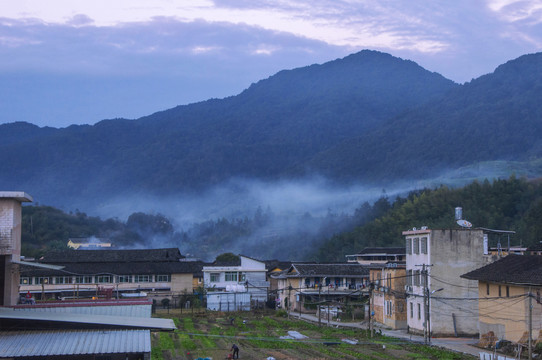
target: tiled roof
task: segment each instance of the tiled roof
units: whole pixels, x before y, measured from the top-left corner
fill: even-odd
[[[64,263],[98,262],[103,263],[109,262],[113,263],[126,262],[166,262],[177,261],[183,258],[178,248],[167,248],[163,249],[150,249],[128,250],[75,250],[59,251],[49,252],[38,261],[51,264]]]
[[[360,253],[359,251],[359,255],[381,254],[397,255],[395,254],[406,254],[406,247],[402,246],[404,247],[372,247],[364,248]]]
[[[62,270],[41,269],[33,267],[22,265],[20,269],[22,277],[38,276],[42,277],[51,276],[92,275],[106,274],[123,275],[134,275],[139,274],[143,275],[152,274],[202,274],[202,268],[204,263],[199,261],[187,261],[156,262],[148,261],[146,262],[124,262],[116,263],[104,262],[58,263],[57,264],[65,266]]]
[[[472,271],[460,276],[463,278],[487,282],[504,283],[515,284],[542,285],[542,256],[532,255],[509,255],[488,265]]]
[[[295,271],[298,273],[295,276],[367,276],[369,275],[369,271],[365,266],[358,264],[345,263],[337,264],[304,264],[294,263],[289,270],[288,273]]]

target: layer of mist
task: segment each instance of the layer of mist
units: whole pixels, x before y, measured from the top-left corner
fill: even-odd
[[[232,252],[262,259],[299,260],[312,260],[306,258],[320,243],[338,233],[351,230],[365,221],[371,220],[371,204],[383,197],[392,202],[398,196],[402,196],[413,190],[425,188],[432,188],[442,185],[461,186],[476,179],[506,177],[510,175],[505,172],[492,173],[491,166],[446,171],[432,179],[421,181],[404,182],[385,189],[358,184],[347,186],[337,184],[320,177],[289,181],[263,181],[237,178],[198,194],[189,193],[163,197],[144,195],[124,196],[111,199],[101,205],[90,208],[89,212],[104,218],[117,218],[130,224],[138,224],[129,216],[138,213],[149,214],[155,223],[166,222],[165,230],[133,228],[141,237],[137,242],[124,244],[125,247],[140,248],[177,247],[187,256],[209,261],[221,253]]]

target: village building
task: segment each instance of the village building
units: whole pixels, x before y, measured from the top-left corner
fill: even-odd
[[[487,264],[493,259],[488,250],[487,231],[480,229],[463,228],[459,229],[429,229],[425,227],[421,229],[414,229],[403,232],[406,243],[406,263],[407,323],[410,332],[429,336],[455,336],[462,335],[473,336],[478,334],[478,306],[476,302],[465,300],[478,297],[478,281],[460,277],[464,274]]]
[[[301,312],[316,313],[321,306],[326,306],[332,303],[335,307],[349,300],[358,299],[368,294],[367,286],[369,282],[369,268],[356,263],[321,264],[315,263],[293,263],[288,270],[276,275],[278,282],[279,307],[292,312]]]
[[[373,286],[370,302],[371,306],[372,320],[378,323],[382,326],[392,329],[407,329],[407,309],[405,288],[406,282],[406,262],[399,262],[389,261],[382,264],[373,264],[368,266],[370,271],[370,281]]]
[[[46,272],[65,270],[62,275],[68,277],[69,271],[64,266],[20,261],[21,237],[22,202],[33,201],[30,196],[21,192],[0,192],[0,301],[0,358],[17,359],[44,359],[59,358],[68,360],[79,359],[148,360],[151,356],[151,344],[150,331],[172,331],[176,328],[172,320],[151,318],[152,301],[147,299],[131,301],[51,301],[38,304],[26,292],[24,305],[17,305],[20,282],[34,282],[34,277],[24,277],[20,281],[20,269],[25,268],[32,272],[37,269]],[[41,279],[42,295],[47,281],[42,275]]]
[[[192,294],[194,290],[194,279],[201,278],[202,262],[185,261],[178,248],[129,250],[97,250],[77,251],[73,250],[52,252],[48,253],[38,260],[37,264],[44,266],[54,265],[63,269],[39,268],[27,265],[21,265],[19,292],[22,297],[29,293],[33,298],[41,300],[50,299],[64,299],[96,297],[117,298],[139,296],[145,296],[159,300],[185,294]]]
[[[0,306],[7,306],[16,304],[19,296],[18,291],[19,279],[18,264],[20,263],[21,247],[22,221],[22,202],[32,202],[33,200],[31,196],[23,192],[5,191],[0,191]]]
[[[495,342],[499,340],[506,340],[516,343],[528,344],[529,332],[531,330],[533,341],[542,341],[540,337],[542,330],[542,256],[534,255],[509,255],[497,261],[469,272],[461,276],[464,279],[478,282],[478,287],[476,295],[478,299],[477,304],[479,310],[477,318],[479,323],[480,337],[486,340],[485,345],[495,346]]]
[[[265,262],[241,255],[239,255],[239,259],[232,262],[217,262],[203,266],[203,280],[205,288],[207,292],[207,305],[209,309],[215,310],[226,311],[247,310],[253,307],[262,307],[266,304],[269,287],[269,283],[266,279],[267,270]]]

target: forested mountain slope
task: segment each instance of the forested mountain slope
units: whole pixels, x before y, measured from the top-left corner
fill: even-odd
[[[390,119],[406,111],[443,96],[458,85],[409,61],[374,51],[363,51],[332,62],[284,71],[253,85],[239,95],[178,107],[135,120],[118,119],[101,121],[95,125],[73,126],[62,129],[40,128],[24,123],[0,125],[0,188],[24,190],[48,204],[65,204],[80,199],[106,198],[114,194],[155,193],[164,194],[204,188],[234,177],[250,177],[272,179],[290,175],[289,169],[297,168],[316,155],[352,137],[360,136],[370,129],[380,128]],[[338,173],[333,176],[340,179],[344,174]]]
[[[453,90],[447,95],[395,118],[378,128],[374,128],[358,138],[352,138],[333,148],[316,155],[309,163],[312,170],[331,176],[338,173],[357,179],[363,173],[365,178],[376,180],[431,176],[438,172],[490,160],[523,161],[542,157],[542,53],[523,56],[498,67],[494,73],[483,76]],[[339,158],[347,160],[338,163]]]
[[[381,209],[388,208],[384,215],[360,225],[352,231],[339,234],[330,238],[312,253],[312,257],[322,261],[344,261],[347,254],[354,254],[369,246],[402,246],[404,242],[401,232],[416,227],[427,226],[431,229],[443,229],[460,227],[454,222],[455,207],[461,206],[463,210],[463,217],[472,223],[474,228],[479,227],[504,230],[511,230],[517,233],[511,237],[512,245],[533,245],[542,240],[542,225],[539,220],[542,215],[542,183],[538,181],[529,181],[512,177],[506,180],[474,182],[462,188],[452,189],[445,186],[435,189],[427,189],[415,191],[404,197],[396,199],[392,204],[386,199],[382,199],[378,202]],[[492,238],[490,246],[496,246],[497,238]],[[507,245],[507,239],[501,239],[503,245]]]

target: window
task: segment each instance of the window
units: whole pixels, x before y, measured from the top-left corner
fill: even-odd
[[[75,278],[75,282],[79,284],[88,284],[93,283],[93,277],[91,276],[78,276]]]
[[[55,277],[55,284],[70,284],[71,282],[71,277]]]
[[[421,252],[422,254],[426,254],[428,253],[427,240],[428,239],[427,237],[423,237],[422,239],[421,237]]]
[[[237,282],[238,280],[238,273],[236,272],[225,272],[225,281],[233,281]]]
[[[412,277],[413,275],[413,271],[411,270],[407,270],[407,275],[406,282],[408,286],[412,286],[413,285],[413,281]]]
[[[50,282],[50,278],[48,277],[38,277],[36,282],[36,284],[40,285],[43,284],[49,284]]]
[[[410,317],[413,318],[414,318],[414,307],[413,305],[415,304],[411,303],[410,304]]]
[[[490,295],[490,284],[488,283],[486,283],[486,295]]]
[[[210,282],[219,282],[220,280],[220,273],[210,273]]]
[[[501,297],[502,296],[501,291],[501,285],[499,285],[498,288],[498,296]]]
[[[135,275],[134,278],[134,282],[151,282],[152,280],[152,276],[150,275]]]
[[[239,272],[239,282],[245,282],[246,280],[246,274],[241,272]]]
[[[421,304],[418,303],[417,305],[418,309],[418,320],[422,319],[421,318]]]
[[[411,238],[407,238],[406,241],[406,250],[407,254],[411,255],[412,253],[412,240]]]
[[[21,277],[20,280],[20,285],[32,285],[32,278],[30,277]]]
[[[420,270],[415,270],[414,275],[414,285],[416,286],[420,286]]]
[[[118,275],[117,278],[117,283],[131,283],[132,281],[132,276],[130,275]]]
[[[506,297],[510,297],[509,288],[509,286],[506,286]]]
[[[387,285],[386,285],[388,289],[391,289],[392,285],[392,281],[391,278],[392,274],[390,273],[388,273],[388,276],[386,281],[387,283]]]
[[[112,281],[111,276],[107,275],[96,276],[96,282],[99,283],[111,283]]]
[[[169,275],[156,275],[156,282],[170,282],[171,280],[171,276]]]
[[[385,301],[385,313],[387,316],[391,316],[392,315],[392,311],[393,305],[392,307],[392,302],[391,300],[389,301]]]
[[[413,241],[413,252],[414,254],[418,254],[420,253],[419,250],[419,238],[414,238]]]

